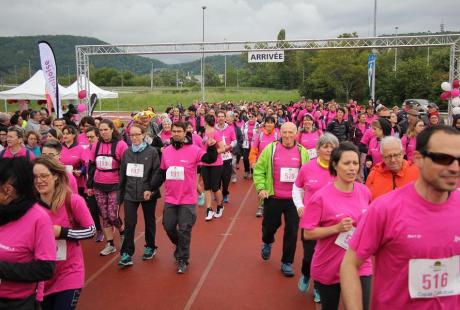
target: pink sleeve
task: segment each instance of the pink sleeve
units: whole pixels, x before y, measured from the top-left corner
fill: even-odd
[[[231,133],[231,141],[236,141],[236,137],[235,130],[232,130]]]
[[[120,161],[121,163],[121,160],[123,157],[124,152],[128,149],[128,147],[126,143],[122,140],[120,140],[117,145],[116,151],[116,155],[117,157]]]
[[[383,211],[384,207],[380,204],[372,204],[366,213],[362,216],[355,232],[350,241],[350,248],[356,251],[357,255],[360,259],[364,260],[375,254],[382,242],[384,233],[383,228],[386,224],[386,217]]]
[[[160,169],[165,170],[166,170],[166,165],[164,161],[164,156],[161,156]]]
[[[214,140],[215,138],[216,142],[220,142],[223,141],[222,136],[222,135],[219,131],[215,130],[214,131]]]
[[[406,154],[407,156],[407,137],[405,134],[401,139],[402,148],[405,155]]]
[[[86,203],[84,199],[79,195],[77,194],[73,194],[71,198],[72,204],[72,208],[73,216],[80,227],[88,227],[94,225],[94,222],[92,218]]]
[[[305,178],[304,179],[305,171],[305,166],[304,164],[301,168],[295,181],[295,186],[299,188],[304,188]]]
[[[35,223],[35,229],[34,252],[34,257],[36,260],[51,261],[55,261],[56,257],[56,249],[54,232],[52,223],[50,217],[43,210],[43,216],[39,217]]]
[[[312,230],[320,225],[323,208],[323,203],[321,198],[317,192],[311,199],[308,205],[305,206],[305,210],[302,218],[300,223],[300,227],[308,230]]]
[[[72,192],[73,193],[78,194],[78,189],[77,182],[75,176],[74,177],[72,173],[67,173],[67,175],[69,182],[69,186]]]

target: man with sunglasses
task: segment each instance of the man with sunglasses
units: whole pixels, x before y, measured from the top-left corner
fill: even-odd
[[[375,255],[375,269],[372,292],[372,309],[460,309],[460,227],[459,223],[460,213],[460,191],[456,190],[460,176],[460,133],[455,128],[441,125],[425,129],[417,137],[417,145],[414,160],[419,169],[419,176],[416,181],[380,197],[373,202],[361,221],[351,239],[349,249],[342,262],[341,271],[342,294],[347,309],[362,309],[362,292],[359,280],[358,269],[367,257]]]
[[[366,180],[366,184],[371,191],[373,200],[382,195],[407,184],[417,179],[418,175],[418,167],[403,159],[403,150],[400,138],[392,136],[383,137],[380,143],[380,150],[383,160],[381,163],[374,165]]]

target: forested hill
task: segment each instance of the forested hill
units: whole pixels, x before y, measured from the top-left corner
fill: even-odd
[[[7,74],[12,75],[16,69],[19,77],[23,71],[27,71],[28,77],[29,59],[32,73],[40,68],[39,52],[37,42],[43,40],[49,42],[53,48],[57,63],[59,74],[67,75],[68,70],[70,74],[74,74],[76,65],[75,56],[75,45],[91,45],[110,44],[95,38],[65,35],[58,35],[54,36],[48,35],[43,36],[2,37],[0,37],[0,74]],[[97,68],[104,67],[113,67],[119,69],[128,69],[138,74],[150,72],[152,61],[155,68],[164,68],[168,66],[164,63],[157,60],[139,56],[97,56],[95,57],[90,57],[90,64]]]

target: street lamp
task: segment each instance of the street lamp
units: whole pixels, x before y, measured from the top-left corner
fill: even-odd
[[[395,50],[395,54],[394,65],[395,76],[396,76],[397,66],[398,48],[396,46]],[[398,35],[398,31],[399,27],[397,25],[395,28],[395,34],[397,38]]]
[[[205,74],[204,51],[204,14],[205,10],[207,7],[206,6],[202,6],[202,40],[203,44],[202,47],[203,51],[201,61],[201,87],[202,97],[202,101],[203,103],[205,99],[204,95],[205,87]]]

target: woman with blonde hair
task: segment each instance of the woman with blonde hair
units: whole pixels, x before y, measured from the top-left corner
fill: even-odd
[[[84,199],[77,194],[73,194],[70,190],[66,171],[64,165],[53,159],[46,156],[42,156],[34,160],[33,174],[35,188],[46,211],[51,219],[56,240],[56,269],[54,277],[50,280],[44,282],[44,286],[39,291],[39,296],[42,292],[44,297],[42,305],[42,310],[61,309],[75,309],[85,280],[83,256],[80,240],[92,238],[96,230],[90,213]]]

